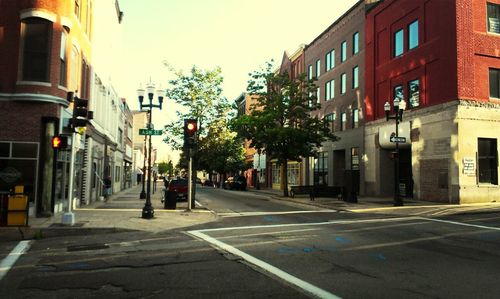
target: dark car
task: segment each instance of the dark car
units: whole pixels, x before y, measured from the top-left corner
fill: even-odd
[[[167,191],[173,191],[177,192],[177,198],[187,199],[188,189],[188,181],[184,179],[172,179],[168,184]]]
[[[229,178],[225,181],[224,188],[227,189],[234,190],[238,190],[245,191],[247,186],[246,178],[242,176],[236,176],[232,177],[227,177]]]
[[[202,186],[215,187],[215,183],[213,181],[209,180],[204,180],[202,184]]]

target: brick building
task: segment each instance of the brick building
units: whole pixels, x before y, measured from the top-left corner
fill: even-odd
[[[393,0],[378,2],[366,15],[365,107],[367,122],[365,132],[365,150],[362,161],[365,172],[364,182],[367,195],[392,195],[394,191],[394,161],[390,159],[394,146],[388,139],[395,131],[394,121],[386,122],[383,105],[387,100],[391,105],[395,98],[404,99],[407,105],[399,131],[399,136],[405,136],[407,141],[400,151],[400,175],[399,188],[404,195],[418,199],[458,203],[494,201],[500,196],[498,182],[498,141],[500,137],[500,0]]]
[[[344,186],[347,176],[354,179],[355,187],[359,188],[360,177],[363,178],[363,169],[359,166],[360,156],[364,151],[363,130],[365,115],[363,102],[364,94],[363,74],[364,72],[365,2],[360,0],[304,48],[305,68],[309,79],[314,79],[317,86],[317,98],[322,107],[311,115],[328,119],[331,130],[341,139],[335,142],[325,142],[319,150],[318,157],[306,159],[305,184]]]
[[[51,146],[51,137],[62,132],[67,123],[72,111],[70,104],[67,100],[67,91],[79,90],[79,97],[86,97],[89,92],[90,65],[91,61],[92,19],[91,2],[87,0],[71,1],[0,1],[0,185],[0,191],[7,191],[15,185],[24,185],[30,204],[30,214],[49,215],[62,210],[67,198],[67,185],[69,173],[68,152],[62,152],[55,156]]]

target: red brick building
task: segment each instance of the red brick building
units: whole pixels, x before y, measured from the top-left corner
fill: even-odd
[[[68,194],[65,184],[68,180],[63,178],[68,176],[68,155],[65,151],[55,155],[51,145],[51,137],[62,132],[71,114],[70,105],[67,99],[67,92],[78,90],[78,95],[83,98],[88,97],[90,72],[92,28],[92,12],[91,1],[87,0],[63,1],[64,0],[40,1],[18,0],[20,1],[0,1],[0,191],[7,191],[15,185],[24,185],[30,204],[30,214],[49,215],[62,210]]]
[[[406,101],[407,105],[398,135],[406,137],[407,143],[401,144],[399,188],[404,195],[418,199],[459,203],[492,201],[500,197],[500,189],[498,185],[498,142],[500,135],[500,0],[382,0],[366,13],[365,109],[368,122],[365,129],[365,153],[362,160],[366,175],[364,182],[367,195],[391,195],[394,191],[394,163],[391,159],[394,143],[389,142],[389,136],[395,132],[394,120],[386,122],[384,108],[385,101],[391,104],[395,98]]]

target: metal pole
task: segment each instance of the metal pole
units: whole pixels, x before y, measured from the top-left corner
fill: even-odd
[[[193,208],[192,205],[192,164],[192,152],[191,154],[192,149],[189,149],[188,153],[189,157],[188,172],[188,211],[189,211]]]
[[[145,135],[144,140],[144,155],[142,180],[142,190],[140,194],[140,199],[144,199],[146,198],[145,185],[146,167],[146,159],[147,153],[146,155],[147,148],[146,144],[147,140],[147,135]]]
[[[404,204],[403,203],[400,197],[399,186],[399,143],[397,139],[398,139],[399,128],[400,114],[399,108],[397,109],[395,118],[396,122],[396,134],[395,132],[396,139],[396,147],[395,168],[395,189],[394,202],[394,206],[401,206]]]
[[[71,136],[71,141],[70,168],[69,172],[68,195],[68,203],[67,212],[63,214],[62,223],[62,224],[67,225],[73,226],[75,223],[75,216],[72,210],[73,188],[74,180],[75,146],[75,135],[77,135],[73,132]]]
[[[148,160],[148,181],[147,185],[146,202],[142,212],[142,218],[149,219],[153,218],[154,216],[154,210],[151,203],[151,147],[152,149],[151,135],[149,135],[149,139]],[[151,127],[152,119],[152,114],[151,99],[150,101],[149,120],[148,124],[148,128]]]

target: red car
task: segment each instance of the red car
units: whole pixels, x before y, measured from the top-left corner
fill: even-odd
[[[177,198],[179,199],[183,199],[187,200],[188,188],[188,181],[184,179],[174,179],[169,182],[167,189],[167,191],[173,191],[177,192]]]

